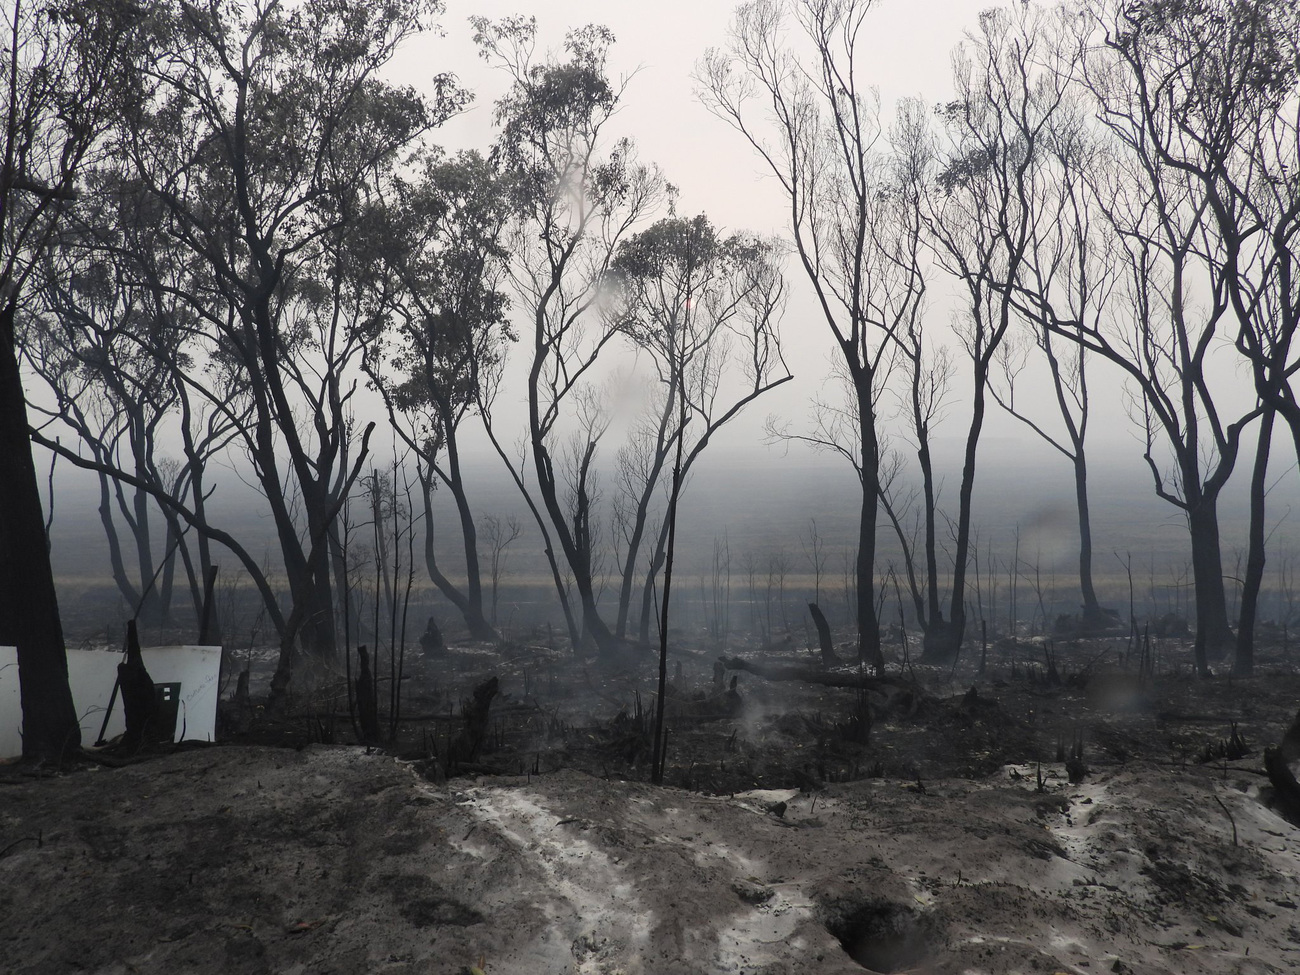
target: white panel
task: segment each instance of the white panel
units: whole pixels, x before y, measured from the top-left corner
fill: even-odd
[[[20,693],[17,671],[17,652],[14,646],[0,646],[0,757],[19,755],[21,751],[21,716]]]
[[[154,683],[179,683],[181,687],[181,705],[177,718],[175,739],[214,740],[221,647],[177,646],[142,649],[144,663]],[[124,658],[120,651],[69,650],[67,654],[70,685],[82,732],[82,744],[89,746],[97,741],[117,675],[116,666]],[[0,757],[21,754],[21,709],[15,647],[0,647]],[[110,739],[122,733],[125,727],[120,694],[105,731],[105,738]]]

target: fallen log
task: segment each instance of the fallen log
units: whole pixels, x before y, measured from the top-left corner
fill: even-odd
[[[912,682],[900,677],[876,677],[865,675],[833,673],[799,664],[763,664],[736,657],[720,656],[719,661],[728,669],[746,672],[766,680],[777,681],[796,681],[826,686],[873,690],[897,689],[914,690],[915,686]]]

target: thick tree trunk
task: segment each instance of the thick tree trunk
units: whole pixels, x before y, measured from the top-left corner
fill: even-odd
[[[1233,673],[1239,676],[1250,675],[1253,671],[1254,632],[1259,598],[1266,562],[1266,527],[1265,523],[1267,470],[1276,413],[1267,407],[1262,415],[1249,494],[1250,516],[1247,561],[1242,589]]]
[[[425,528],[424,551],[426,568],[431,580],[446,599],[453,604],[464,619],[474,639],[491,641],[497,639],[497,633],[482,615],[481,597],[478,605],[442,573],[437,563],[435,545],[435,520],[433,516],[430,492],[432,487],[431,474],[423,472],[421,490],[423,498]]]
[[[878,676],[884,675],[884,661],[875,600],[876,591],[875,580],[876,524],[878,515],[880,486],[879,471],[879,450],[872,399],[872,382],[869,374],[857,370],[854,375],[854,385],[858,401],[859,431],[862,454],[862,490],[856,567],[857,581],[857,600],[856,613],[859,635],[858,659],[860,663],[870,664]]]
[[[822,662],[824,666],[837,666],[839,661],[835,653],[831,630],[827,619],[816,602],[809,602],[808,608],[818,634]]]
[[[37,479],[28,432],[27,412],[15,348],[15,306],[11,299],[0,311],[0,643],[16,645],[23,719],[23,757],[29,761],[60,762],[80,748],[81,734],[69,686],[66,655]]]
[[[443,406],[444,427],[447,431],[447,445],[449,472],[448,486],[456,504],[460,522],[466,568],[467,596],[463,607],[458,606],[472,636],[477,640],[496,641],[497,633],[484,615],[480,565],[477,547],[477,531],[462,475],[453,414],[449,403]]]
[[[1113,619],[1101,606],[1094,587],[1092,558],[1093,552],[1090,518],[1090,508],[1087,484],[1087,465],[1081,439],[1077,445],[1073,460],[1079,532],[1079,573],[1082,602],[1082,622],[1084,631],[1107,627]]]
[[[1197,670],[1203,676],[1208,674],[1208,659],[1220,659],[1234,640],[1229,622],[1223,580],[1219,528],[1217,517],[1217,498],[1203,496],[1196,504],[1189,506],[1187,515],[1191,545],[1194,582],[1196,627],[1194,650]]]

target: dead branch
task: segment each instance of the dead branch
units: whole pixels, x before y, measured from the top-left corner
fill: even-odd
[[[863,674],[828,673],[822,670],[797,664],[764,664],[752,662],[738,657],[721,656],[719,660],[727,669],[744,671],[766,680],[779,681],[798,681],[826,686],[878,690],[893,688],[916,690],[913,683],[900,677],[874,677]]]

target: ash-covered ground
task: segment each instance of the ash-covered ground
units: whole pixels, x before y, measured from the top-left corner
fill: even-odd
[[[1154,677],[1126,666],[1123,638],[991,647],[982,675],[974,658],[945,669],[891,664],[890,681],[863,689],[771,680],[731,668],[714,677],[715,652],[682,650],[669,704],[667,787],[649,785],[648,714],[653,704],[653,662],[593,663],[542,647],[464,645],[406,663],[396,739],[384,748],[354,745],[346,688],[325,680],[273,719],[253,704],[223,714],[231,743],[129,759],[107,758],[55,775],[11,765],[0,771],[0,966],[15,973],[237,972],[733,973],[972,972],[1290,972],[1300,961],[1300,845],[1295,828],[1274,806],[1260,753],[1283,736],[1300,702],[1300,683],[1281,647],[1261,653],[1258,676],[1243,680],[1191,677],[1183,645],[1163,645]],[[466,729],[461,703],[490,676],[500,683],[475,751],[453,754]],[[742,654],[749,662],[850,678],[855,668],[818,668],[814,657],[782,648]]]

